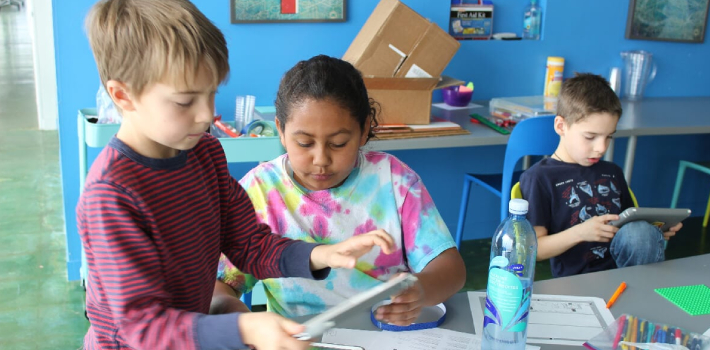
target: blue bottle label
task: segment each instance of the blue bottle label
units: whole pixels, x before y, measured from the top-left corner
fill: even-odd
[[[510,273],[506,258],[498,256],[491,261],[489,272],[486,305],[484,316],[484,327],[490,323],[498,324],[504,331],[515,332],[520,332],[525,330],[526,326],[530,300],[530,291],[525,288],[516,274],[520,271],[521,274],[523,265],[513,265]],[[501,259],[505,259],[504,263]]]

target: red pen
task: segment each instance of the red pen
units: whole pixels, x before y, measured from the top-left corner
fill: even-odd
[[[678,328],[676,328],[675,333],[675,344],[677,345],[681,345],[681,330]]]

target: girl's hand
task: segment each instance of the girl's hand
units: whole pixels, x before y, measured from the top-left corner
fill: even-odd
[[[401,326],[407,326],[415,322],[421,312],[425,295],[419,280],[413,286],[396,296],[392,297],[391,304],[382,306],[377,309],[375,313],[375,318],[383,322]]]
[[[269,312],[257,312],[255,313],[247,313],[239,315],[239,329],[243,343],[259,350],[305,350],[309,347],[309,342],[296,340],[293,336],[305,330],[304,326],[273,313]]]
[[[390,235],[383,230],[376,230],[368,233],[352,237],[342,242],[331,245],[321,245],[314,248],[311,254],[311,270],[319,270],[327,267],[336,268],[354,268],[358,258],[370,251],[375,246],[379,246],[385,254],[393,253],[394,241]]]
[[[669,229],[669,230],[663,233],[664,238],[665,240],[669,240],[671,236],[672,237],[675,236],[677,232],[681,229],[683,225],[682,223],[678,223],[678,224],[670,228]]]

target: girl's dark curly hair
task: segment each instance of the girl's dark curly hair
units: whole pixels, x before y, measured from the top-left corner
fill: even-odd
[[[365,123],[370,122],[370,127],[367,140],[374,136],[373,129],[378,125],[377,118],[379,104],[369,97],[361,73],[349,63],[340,59],[323,55],[319,55],[307,60],[299,62],[285,74],[281,81],[275,102],[276,114],[281,126],[281,132],[283,132],[292,108],[308,99],[323,100],[330,99],[345,109],[349,111],[359,124],[362,132],[365,130]]]

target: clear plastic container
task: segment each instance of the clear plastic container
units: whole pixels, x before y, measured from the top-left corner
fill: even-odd
[[[661,350],[710,350],[710,337],[670,325],[636,317],[625,313],[617,319],[602,332],[585,343],[584,347],[588,349],[599,350],[636,349]]]
[[[546,105],[546,102],[543,96],[526,96],[522,97],[494,98],[490,100],[489,107],[490,114],[498,118],[519,120],[521,119],[546,115],[554,115],[556,112],[556,105],[552,106]]]

